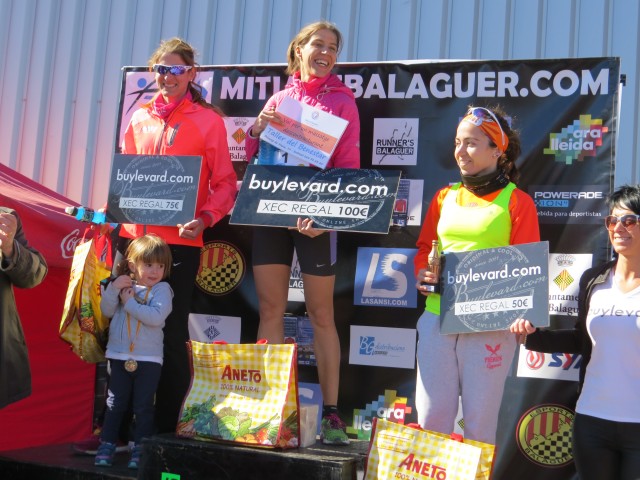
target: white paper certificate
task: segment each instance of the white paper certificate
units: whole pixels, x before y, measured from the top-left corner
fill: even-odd
[[[276,110],[283,118],[284,124],[280,125],[270,122],[261,135],[261,139],[290,154],[303,160],[316,167],[325,168],[339,140],[346,128],[348,121],[341,118],[298,101],[290,97],[286,96]]]

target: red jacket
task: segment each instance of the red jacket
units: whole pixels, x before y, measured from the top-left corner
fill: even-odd
[[[144,106],[134,113],[126,130],[123,145],[123,154],[168,155],[199,155],[203,157],[196,206],[196,218],[201,216],[207,227],[212,226],[227,214],[231,208],[235,199],[237,178],[230,159],[224,122],[217,113],[185,98],[171,114],[166,121],[155,115],[150,107]],[[202,246],[202,237],[194,240],[179,238],[177,227],[122,224],[121,236],[135,238],[146,233],[156,233],[162,237],[170,244]]]
[[[336,75],[332,74],[320,78],[314,77],[308,82],[301,82],[299,71],[292,78],[291,83],[287,84],[284,89],[276,93],[267,101],[265,108],[279,106],[285,96],[289,96],[299,101],[345,119],[349,122],[326,168],[336,167],[343,168],[360,168],[360,122],[353,92],[340,81]],[[258,151],[260,139],[247,136],[245,143],[246,156],[249,161]]]

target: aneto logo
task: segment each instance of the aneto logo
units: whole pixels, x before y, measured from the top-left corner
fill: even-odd
[[[539,378],[572,381],[577,381],[582,363],[582,356],[578,354],[557,352],[553,353],[541,353],[528,350],[522,345],[519,351],[519,356],[517,372],[518,377]]]

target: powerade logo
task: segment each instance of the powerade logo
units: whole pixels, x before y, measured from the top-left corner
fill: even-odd
[[[578,187],[574,185],[530,185],[528,191],[535,203],[540,223],[556,223],[565,224],[569,223],[592,224],[601,224],[603,218],[607,213],[606,206],[604,200],[609,192],[609,185],[582,185]]]
[[[585,157],[595,157],[597,153],[597,147],[601,147],[603,134],[608,132],[608,127],[602,125],[602,119],[592,119],[590,115],[580,115],[579,119],[562,129],[560,133],[550,133],[550,146],[542,151],[546,154],[554,155],[556,162],[564,163],[567,165],[572,165],[574,161],[583,161]]]
[[[372,427],[374,418],[383,418],[389,421],[400,424],[404,424],[407,416],[412,412],[412,408],[407,405],[407,397],[397,397],[397,392],[393,390],[385,390],[384,396],[379,395],[377,400],[366,404],[365,408],[361,409],[354,409],[353,422],[351,426],[347,426],[346,430],[348,434],[356,435],[358,440],[370,440]]]

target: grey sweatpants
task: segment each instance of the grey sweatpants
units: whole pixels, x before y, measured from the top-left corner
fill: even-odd
[[[508,331],[483,332],[464,334],[440,335],[440,317],[425,311],[418,321],[417,328],[418,334],[417,361],[416,404],[419,424],[426,429],[448,434],[454,431],[454,423],[458,409],[458,396],[461,395],[464,425],[464,437],[491,444],[495,444],[498,416],[506,379],[516,350],[516,336]]]

